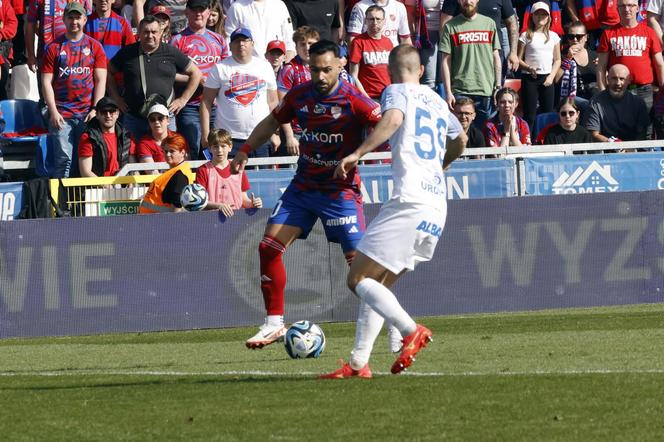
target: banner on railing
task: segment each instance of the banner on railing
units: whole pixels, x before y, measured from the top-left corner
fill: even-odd
[[[465,199],[511,197],[517,194],[514,169],[515,165],[515,159],[487,159],[480,161],[456,161],[446,173],[448,199]],[[253,192],[262,198],[265,207],[273,207],[290,182],[294,173],[293,168],[273,171],[247,171]],[[363,198],[365,203],[382,203],[388,200],[392,194],[393,184],[391,169],[389,164],[359,166],[363,185]]]
[[[533,195],[600,193],[649,190],[664,189],[664,153],[660,152],[608,154],[540,158],[523,158],[525,184],[525,195]]]
[[[11,220],[15,219],[18,215],[21,209],[22,201],[22,183],[0,183],[0,221]]]

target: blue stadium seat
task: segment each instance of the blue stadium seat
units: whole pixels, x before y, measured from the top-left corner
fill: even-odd
[[[26,159],[35,160],[34,165],[37,175],[48,176],[47,144],[48,140],[47,134],[48,127],[42,116],[40,105],[35,101],[24,99],[11,99],[0,101],[0,144],[5,158]],[[7,134],[14,134],[14,136],[7,136]]]
[[[533,130],[531,136],[532,139],[535,140],[543,129],[553,123],[557,123],[559,121],[558,112],[547,112],[549,113],[537,114],[535,120]]]
[[[19,133],[31,130],[38,130],[47,131],[47,127],[42,117],[41,110],[38,102],[24,99],[12,99],[0,101],[0,136],[6,133]],[[19,137],[10,137],[16,141],[36,141],[38,136],[21,136]]]

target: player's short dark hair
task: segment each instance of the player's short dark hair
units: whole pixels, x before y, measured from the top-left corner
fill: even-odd
[[[316,55],[322,55],[328,52],[333,52],[335,57],[338,58],[340,57],[339,48],[337,44],[329,40],[320,40],[312,45],[309,49],[309,53],[310,57]]]

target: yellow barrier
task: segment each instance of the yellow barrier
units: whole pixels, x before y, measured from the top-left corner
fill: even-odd
[[[72,216],[108,216],[138,213],[138,204],[152,181],[157,175],[135,175],[129,176],[82,178],[50,179],[50,191],[55,201],[59,201],[60,192],[64,192],[66,204],[70,211]]]

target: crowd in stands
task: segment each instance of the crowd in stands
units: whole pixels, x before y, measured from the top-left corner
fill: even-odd
[[[186,159],[215,159],[208,145],[208,136],[224,129],[230,138],[229,158],[244,143],[255,126],[276,107],[290,89],[310,79],[308,48],[323,38],[339,44],[346,68],[341,76],[377,103],[390,80],[387,65],[389,51],[398,44],[411,44],[419,49],[424,67],[421,82],[441,93],[469,135],[469,147],[482,147],[642,140],[664,136],[664,65],[662,50],[663,0],[403,0],[77,0],[28,0],[11,0],[0,6],[0,99],[7,99],[7,82],[11,73],[23,64],[37,77],[40,99],[44,104],[49,136],[49,174],[53,177],[113,175],[127,162],[164,162],[165,140],[179,134],[186,141]],[[252,153],[257,157],[297,154],[301,129],[296,120],[282,126],[267,143]]]

